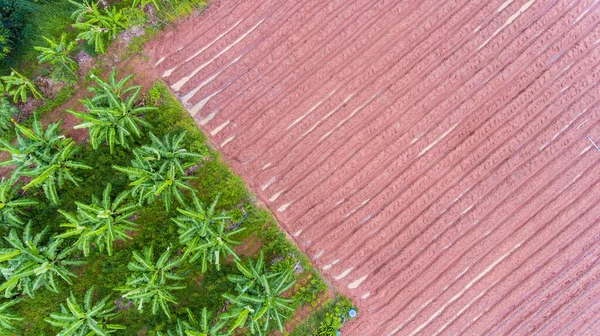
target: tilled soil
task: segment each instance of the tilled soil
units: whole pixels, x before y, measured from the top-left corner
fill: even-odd
[[[173,28],[147,47],[150,63],[178,95],[212,142],[273,212],[287,231],[340,291],[352,297],[360,309],[360,318],[345,327],[345,335],[599,334],[600,330],[600,207],[600,185],[595,164],[600,161],[600,154],[586,136],[600,140],[600,87],[600,2],[592,0],[388,1],[344,0],[224,0],[214,1],[208,11]]]

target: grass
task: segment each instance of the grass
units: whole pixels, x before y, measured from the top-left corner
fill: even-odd
[[[324,334],[319,333],[321,326],[335,324],[334,320],[338,320],[339,322],[349,319],[348,312],[353,307],[352,302],[343,296],[337,295],[336,297],[326,303],[301,324],[297,326],[289,335],[292,336],[307,336],[311,335],[326,336],[330,334],[322,333]]]

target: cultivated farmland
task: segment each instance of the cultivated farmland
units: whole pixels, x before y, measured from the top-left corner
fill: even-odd
[[[599,139],[600,2],[591,0],[407,1],[323,0],[224,0],[214,2],[203,15],[186,21],[147,46],[150,61],[238,174],[242,175],[305,252],[342,293],[350,295],[361,310],[358,319],[344,328],[345,335],[567,334],[599,334],[600,272],[599,176],[596,168],[600,155],[590,140]]]

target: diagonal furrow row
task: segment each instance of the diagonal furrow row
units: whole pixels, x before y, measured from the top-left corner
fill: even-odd
[[[328,202],[335,200],[336,202],[343,197],[339,196],[335,198],[329,198],[327,201],[320,204],[315,208],[311,208],[311,210],[310,214],[314,214],[319,212],[317,209],[322,208],[326,208],[332,205]],[[301,225],[307,225],[309,224],[303,221],[303,217],[300,217],[297,222]],[[455,53],[456,49],[452,50],[450,50],[448,54],[445,54],[448,56]],[[456,41],[450,40],[450,45],[457,45]],[[343,189],[344,193],[341,195],[347,195],[348,190]],[[352,143],[346,139],[344,139],[343,143]],[[348,150],[342,150],[339,152],[344,153],[348,153]],[[427,68],[426,73],[430,72],[433,69],[428,69]],[[292,221],[295,221],[293,215],[294,214],[291,214]],[[355,134],[354,130],[348,133],[351,134]],[[411,75],[406,77],[413,77],[416,75],[412,74]],[[314,160],[309,159],[308,162],[312,162]],[[327,147],[331,147],[329,143],[328,142]],[[288,213],[293,211],[295,209],[291,209]],[[339,192],[334,193],[338,195],[341,193]],[[338,161],[336,156],[334,161]],[[390,122],[390,124],[392,124],[397,125],[393,123],[395,122]],[[404,123],[410,125],[410,122]],[[469,30],[470,33],[473,30]],[[296,211],[292,213],[298,212],[299,211]],[[418,66],[415,67],[418,68]],[[465,57],[466,58],[469,56]],[[379,133],[381,132],[376,132]]]
[[[291,23],[281,26],[269,36],[263,36],[267,41],[254,51],[260,61],[255,63],[244,62],[238,63],[225,71],[221,77],[222,81],[213,81],[201,89],[191,99],[195,111],[205,110],[211,112],[198,114],[197,117],[203,126],[211,121],[211,126],[220,120],[213,121],[214,116],[226,107],[235,114],[229,116],[232,120],[241,111],[247,112],[245,109],[232,109],[228,106],[244,97],[252,97],[253,90],[260,89],[259,83],[272,88],[277,85],[266,83],[265,76],[279,70],[282,65],[290,66],[301,63],[293,63],[288,61],[291,57],[301,62],[312,56],[315,50],[314,43],[319,42],[323,38],[322,34],[316,34],[323,30],[325,26],[331,27],[331,23],[335,22],[342,26],[345,21],[352,20],[342,13],[346,12],[360,14],[353,6],[361,6],[360,2],[335,1],[327,4],[325,12],[317,5],[308,12],[305,21],[303,15],[293,15],[290,19]],[[293,41],[302,41],[303,48],[297,49],[291,48]],[[368,4],[362,4],[363,10]],[[271,75],[275,80],[277,75]],[[264,95],[267,91],[259,94]],[[376,5],[371,2],[371,6]]]
[[[440,25],[454,24],[459,27],[456,23],[456,11],[472,12],[472,6],[452,6],[448,3],[441,7],[421,8],[413,13],[404,20],[400,20],[391,13],[378,21],[391,20],[396,20],[397,24],[388,25],[389,29],[379,29],[375,38],[366,38],[372,34],[368,31],[360,35],[361,45],[356,47],[362,57],[355,59],[361,62],[351,68],[352,64],[332,71],[333,75],[325,85],[319,86],[315,94],[310,92],[308,96],[327,97],[316,104],[308,105],[303,103],[296,107],[301,117],[296,119],[284,118],[271,129],[275,130],[264,135],[245,148],[238,157],[243,164],[253,163],[249,155],[261,157],[262,160],[247,168],[255,171],[264,166],[263,162],[267,161],[274,165],[278,164],[277,157],[289,151],[288,147],[298,143],[310,133],[313,138],[312,143],[318,132],[324,134],[325,127],[316,128],[321,124],[339,122],[343,113],[337,113],[327,118],[341,101],[346,105],[351,103],[343,98],[357,96],[367,97],[373,95],[363,91],[383,86],[390,86],[392,82],[374,86],[375,81],[385,79],[390,66],[390,60],[395,60],[426,38],[440,38],[439,34],[432,35],[432,31],[438,31]],[[274,144],[265,155],[259,150],[270,144]],[[419,30],[413,29],[422,24],[426,26],[428,30]],[[330,87],[335,87],[335,93],[330,97],[326,96],[331,91]],[[332,63],[337,63],[333,58]],[[425,9],[429,11],[422,13]]]
[[[379,89],[375,92],[370,91],[366,94],[362,96],[366,98],[366,101],[361,104],[359,100],[351,100],[346,106],[341,109],[339,114],[344,114],[344,110],[361,110],[359,114],[354,115],[354,118],[348,121],[349,125],[346,127],[350,127],[354,129],[359,129],[366,125],[363,116],[365,117],[378,111],[373,111],[370,104],[366,104],[365,102],[374,103],[376,97],[379,93],[383,93],[384,90]],[[355,142],[348,139],[334,139],[332,133],[332,137],[323,142],[319,142],[319,149],[324,148],[322,149],[330,151],[335,148],[336,153],[345,154],[348,152],[339,146]],[[272,168],[282,171],[286,167],[293,167],[295,162],[289,161],[297,158],[302,159],[303,156],[320,152],[307,150],[303,153],[294,153],[293,149],[290,155],[285,155],[283,164],[278,164]],[[288,182],[290,178],[294,178],[298,175],[293,172],[289,173],[280,181],[276,181],[269,189],[277,190],[278,186],[293,185],[293,182]],[[294,169],[294,171],[303,172],[313,171],[315,165],[319,164],[325,156],[321,156],[321,158],[313,160],[309,157],[303,160],[302,164],[307,163],[314,165],[310,168],[306,167],[302,167],[302,169]],[[412,59],[418,59],[418,57],[407,55],[409,57],[403,57],[401,61],[395,64],[394,68],[402,69],[408,65],[411,68],[417,64],[405,64]],[[385,85],[390,86],[380,78],[372,87],[379,88]],[[279,174],[269,169],[267,169],[261,174],[271,179],[271,177],[264,174]],[[346,132],[339,132],[334,135],[338,137],[341,135],[346,134],[350,135],[355,133],[351,131]],[[394,83],[403,77],[396,76],[389,79],[389,82]],[[435,50],[436,49],[426,49],[424,53]],[[421,71],[421,75],[427,74],[427,70]],[[437,48],[439,47],[435,44],[428,48]],[[389,98],[382,94],[383,99],[389,100]],[[446,51],[447,55],[450,55],[452,51]],[[361,96],[362,92],[357,94],[357,98]],[[395,73],[395,71],[388,71],[389,74]],[[330,157],[334,157],[335,154],[330,154]],[[405,76],[406,72],[400,72]],[[301,174],[297,179],[303,177]],[[258,177],[259,181],[262,177]],[[312,139],[316,139],[313,136]],[[334,142],[333,147],[332,142]],[[301,156],[296,155],[301,154]]]
[[[439,185],[442,186],[446,186],[446,191],[452,186],[452,180],[460,180],[463,178],[460,176],[456,176],[453,174],[446,171],[443,167],[452,167],[457,163],[449,162],[443,163],[443,159],[440,163],[435,166],[443,171],[437,175],[438,179],[442,177],[444,178]],[[426,198],[427,197],[432,197],[435,199],[428,204],[430,204],[437,201],[436,194],[438,198],[444,195],[445,191],[441,191],[432,189],[436,191],[430,191],[432,190],[429,185],[416,185],[423,187],[429,187],[428,190],[417,191],[413,194],[418,195],[423,195],[421,196],[417,196],[407,197],[399,196],[393,197],[400,201],[405,200],[409,200],[414,198],[418,201],[420,197]],[[405,186],[406,189],[412,186],[410,185],[405,185],[407,179],[403,178],[399,178],[398,182],[400,186]],[[385,237],[394,237],[398,235],[397,232],[393,234],[389,232],[385,232],[387,228],[380,234]],[[416,211],[407,211],[401,210],[399,211],[407,212],[411,214],[417,214],[416,216],[423,218],[422,212]],[[380,255],[388,255],[394,251],[387,251],[387,253],[385,249],[380,251]],[[453,196],[448,196],[449,199],[457,198],[462,196],[456,194]],[[460,165],[461,168],[470,173],[470,169],[464,169],[469,166]],[[406,222],[412,222],[415,218],[410,217],[406,218]],[[448,153],[448,151],[444,148],[439,150],[442,153]],[[556,127],[555,131],[557,131],[563,126],[553,125]],[[361,262],[361,259],[355,259],[356,255],[351,259]],[[431,212],[434,213],[439,213],[441,209],[436,209],[438,210]],[[486,166],[488,172],[491,172],[491,168],[488,166]],[[394,218],[398,215],[392,215],[387,218]],[[595,64],[590,62],[594,59],[588,60],[588,64]],[[376,249],[377,249],[377,245],[369,245]],[[343,251],[354,251],[351,248]],[[373,230],[377,230],[377,228],[369,228],[367,229]],[[400,225],[394,225],[392,228],[398,227]],[[408,176],[414,176],[417,174],[411,174]],[[411,236],[414,237],[414,233],[411,233]],[[369,263],[369,265],[374,264],[378,264],[376,263]],[[367,228],[364,224],[362,228]],[[340,239],[340,241],[344,241],[346,239]],[[363,216],[365,215],[359,215],[359,218]],[[415,227],[413,224],[412,226],[413,230]],[[549,75],[546,79],[550,79]],[[460,194],[464,196],[464,192]],[[443,205],[445,203],[437,203]],[[363,275],[358,275],[359,278]],[[557,64],[559,67],[560,69],[560,64]],[[337,258],[339,254],[335,256]],[[399,246],[397,245],[391,245],[394,246]],[[448,157],[447,155],[444,159]],[[401,216],[404,218],[406,216]],[[429,172],[426,174],[430,174]]]
[[[531,272],[532,266],[543,265],[543,259],[550,259],[555,251],[563,249],[575,242],[577,237],[581,238],[581,232],[595,233],[588,237],[598,238],[600,228],[595,223],[594,218],[599,215],[594,208],[585,203],[579,208],[575,205],[588,201],[590,197],[595,195],[585,194],[586,188],[579,188],[583,186],[587,186],[590,181],[595,183],[596,177],[588,166],[584,177],[578,174],[570,181],[568,186],[569,190],[555,198],[542,209],[538,209],[532,216],[522,211],[515,216],[530,216],[529,222],[506,239],[503,243],[511,246],[526,236],[518,249],[503,261],[504,267],[496,267],[474,285],[451,305],[448,305],[435,321],[422,330],[430,334],[439,331],[452,322],[452,318],[468,309],[477,300],[485,301],[487,291],[498,289],[504,290],[508,287],[519,283],[521,274],[529,276],[537,272]],[[534,232],[525,236],[524,231]],[[481,260],[482,264],[486,266],[485,258]],[[530,284],[539,285],[538,281]],[[525,263],[530,267],[524,267]],[[523,282],[522,287],[527,286]],[[533,262],[538,259],[538,263]],[[574,206],[566,206],[570,204]],[[464,307],[460,307],[461,303]]]
[[[191,19],[173,27],[165,36],[165,38],[151,41],[145,48],[152,50],[151,64],[157,67],[166,67],[170,68],[180,63],[189,56],[187,52],[191,49],[194,52],[209,41],[214,39],[238,21],[239,17],[252,2],[251,1],[215,1],[210,5],[210,9],[202,14],[202,20],[200,24],[195,20]],[[181,33],[192,29],[194,33]],[[172,36],[177,36],[177,39],[173,39]],[[213,30],[211,27],[219,28]]]
[[[490,260],[495,260],[492,256],[485,254],[489,247],[486,240],[502,241],[508,237],[514,228],[500,225],[502,223],[506,223],[512,212],[501,211],[506,208],[510,208],[519,213],[522,207],[535,207],[535,195],[556,185],[563,185],[569,180],[569,176],[563,173],[566,167],[558,171],[555,166],[561,162],[554,162],[553,164],[546,166],[540,171],[533,172],[523,181],[515,191],[527,189],[528,193],[509,193],[517,196],[511,199],[505,199],[501,207],[494,211],[495,214],[508,214],[503,218],[488,216],[492,218],[498,218],[496,226],[488,227],[481,224],[475,226],[474,230],[461,237],[462,240],[470,243],[462,245],[466,249],[458,256],[454,256],[453,261],[442,262],[445,267],[428,267],[425,274],[421,274],[424,279],[432,279],[427,283],[419,282],[418,286],[423,292],[415,292],[417,284],[410,282],[408,288],[402,292],[410,293],[418,301],[411,300],[405,304],[401,301],[397,302],[399,306],[416,305],[426,309],[430,306],[431,301],[424,302],[429,297],[440,290],[447,295],[451,293],[445,291],[458,280],[464,285],[471,279],[471,283],[480,278],[472,276],[479,274],[484,274],[483,268],[491,263],[472,264],[477,263],[484,257],[474,261],[468,256],[487,256]],[[389,328],[401,321],[405,324],[407,311],[403,309],[393,316],[392,320],[385,325]],[[543,204],[565,191],[564,189],[558,192],[554,189],[550,191]],[[452,247],[461,245],[459,241],[446,251],[445,258],[453,256]],[[570,150],[569,155],[578,156],[579,152],[576,147]],[[550,173],[551,184],[541,177]],[[568,156],[563,156],[561,160],[573,159]],[[518,242],[513,249],[518,248],[523,242]],[[446,300],[440,300],[433,303],[442,304]],[[439,258],[429,266],[437,264],[440,260]],[[542,183],[539,187],[530,183]],[[515,235],[512,239],[524,239]],[[450,284],[441,288],[444,283]],[[379,315],[380,320],[386,317]],[[412,320],[414,315],[407,319]],[[488,222],[482,220],[482,224]],[[514,175],[519,175],[516,171]],[[488,268],[486,272],[492,270]],[[390,315],[393,310],[389,310]]]
[[[261,74],[259,82],[246,90],[233,104],[229,104],[223,108],[219,108],[219,113],[207,124],[209,128],[213,125],[220,125],[228,120],[236,118],[236,123],[226,127],[229,132],[234,131],[241,134],[222,151],[229,154],[238,146],[241,139],[253,135],[245,127],[256,125],[259,118],[264,119],[264,115],[274,111],[273,104],[286,106],[292,103],[292,98],[297,97],[286,93],[291,91],[301,83],[317,69],[315,65],[327,64],[331,58],[338,55],[337,51],[347,44],[344,38],[351,38],[353,34],[366,29],[376,22],[382,13],[383,4],[374,3],[372,9],[365,12],[354,10],[350,16],[337,16],[326,24],[317,34],[313,34],[300,48],[293,50],[292,54],[287,57],[285,65],[292,67],[293,71],[285,72],[283,67],[277,67],[265,74]],[[225,139],[224,132],[213,137],[218,144]],[[267,95],[267,89],[286,87],[286,90],[271,91]],[[355,25],[349,26],[345,23],[354,21]],[[328,34],[336,37],[331,40],[327,39]],[[389,10],[392,3],[390,3],[385,10]],[[402,1],[399,5],[407,5]],[[250,96],[249,100],[243,99]],[[283,99],[277,99],[282,95]]]
[[[454,223],[459,217],[463,215],[464,207],[458,206],[451,208],[445,208],[448,202],[436,202],[436,207],[419,216],[418,220],[413,225],[421,226],[425,228],[427,233],[420,232],[409,235],[404,233],[395,236],[401,236],[404,241],[403,243],[389,244],[380,251],[379,255],[388,258],[392,257],[399,258],[396,254],[402,251],[402,255],[417,256],[418,246],[426,246],[420,249],[425,252],[429,247],[429,245],[434,243],[440,248],[449,242],[442,240],[437,243],[437,240],[443,238],[446,233],[451,227],[446,224],[447,222]],[[484,159],[487,160],[490,154],[489,149],[484,147],[474,151],[475,155],[482,149],[480,159],[474,167],[464,169],[472,176],[481,175],[471,170],[480,165],[486,168],[480,172],[486,172],[476,182],[470,179],[456,178],[455,170],[446,174],[444,179],[449,181],[445,183],[442,179],[441,185],[451,184],[453,180],[460,180],[463,187],[454,187],[454,194],[443,195],[449,201],[454,198],[453,204],[460,198],[464,196],[468,197],[468,190],[462,188],[473,188],[472,185],[477,185],[492,172],[496,170],[497,165],[503,161],[502,156],[498,157],[496,154],[506,152],[512,146],[509,144],[499,148],[495,154],[497,158],[495,167],[485,163]],[[371,262],[365,264],[357,269],[355,277],[360,278],[363,273],[369,273],[363,269],[371,270],[375,269],[373,276],[382,271],[386,273],[392,270],[378,269],[374,268],[377,264],[382,266],[383,262],[376,259]],[[503,140],[498,140],[496,136],[503,135],[502,130],[496,134],[492,134],[486,143],[490,144],[495,143],[505,144],[507,139],[505,134]],[[557,124],[562,125],[558,119],[558,115],[547,121],[547,125]],[[392,265],[396,265],[397,269],[401,264],[398,259],[392,262],[386,261],[387,268]],[[556,105],[557,109],[566,108],[572,101],[566,104],[562,103]],[[518,125],[530,125],[518,119],[513,122]],[[385,283],[389,278],[378,278],[377,283]],[[527,139],[517,139],[526,142],[530,142],[533,138]],[[510,123],[503,128],[509,129]],[[560,126],[559,126],[553,129],[555,133]],[[408,240],[404,239],[409,236],[413,238]],[[369,280],[366,284],[373,284]],[[455,166],[460,168],[463,164]],[[396,245],[395,249],[389,248]],[[573,97],[574,100],[581,97]],[[523,118],[528,114],[522,114]],[[512,137],[515,134],[508,134]],[[549,133],[552,134],[552,128]],[[522,127],[519,131],[523,131]],[[463,191],[458,195],[461,190]]]
[[[366,224],[362,225],[359,232],[362,231],[362,233],[357,233],[361,236],[367,235],[371,232],[377,230],[377,222],[373,219],[369,219]],[[361,220],[367,215],[362,211],[358,211],[351,216],[353,217],[347,219],[343,226],[350,225],[351,221]],[[397,187],[402,187],[407,188],[408,186],[404,184],[405,179],[401,178],[397,178],[391,186],[397,185]],[[383,197],[387,199],[397,199],[398,201],[402,201],[402,197],[398,196],[400,194],[394,194],[397,196],[390,197],[383,193],[378,195],[378,197]],[[425,175],[422,179],[425,179],[431,183],[433,182],[429,175]],[[449,167],[452,165],[437,165],[436,168],[444,169],[444,167]],[[450,125],[455,124],[461,120],[454,119],[449,122]],[[441,153],[449,151],[444,148],[437,148]],[[332,235],[332,240],[337,239],[333,235],[337,233],[333,230]],[[416,151],[415,156],[417,155],[419,148],[415,148],[412,150]],[[519,89],[515,85],[515,95]],[[338,231],[343,232],[343,227],[340,227],[340,230],[335,230]],[[329,259],[337,259],[337,256],[333,256]],[[471,130],[467,130],[463,133],[468,134]],[[435,152],[426,153],[433,156]],[[444,172],[443,170],[438,176],[442,176]],[[416,191],[415,194],[420,194],[421,192]],[[427,163],[432,161],[425,159]],[[410,136],[409,138],[404,141],[410,141]],[[369,210],[367,207],[363,210]],[[395,217],[395,214],[389,217]],[[344,239],[340,239],[339,241],[344,241]],[[447,128],[452,126],[444,126]],[[418,169],[417,165],[414,169]],[[416,176],[413,173],[412,176]],[[404,199],[410,199],[409,197]]]
[[[531,279],[526,280],[527,285],[539,286],[538,290],[532,291],[529,286],[518,287],[508,295],[500,297],[485,310],[480,310],[482,315],[463,327],[461,333],[472,327],[476,329],[485,326],[489,326],[483,334],[494,335],[501,330],[511,330],[515,326],[521,324],[523,320],[532,314],[543,304],[562,291],[565,284],[571,283],[599,260],[600,245],[597,240],[589,244],[589,249],[583,249],[576,243],[564,251],[556,250],[557,255],[561,258],[566,260],[563,268],[552,267],[550,259],[546,261],[547,267],[537,271]],[[592,233],[588,235],[589,231],[581,232],[582,238],[599,238]],[[501,322],[495,329],[493,324],[496,321]],[[574,254],[567,254],[571,250],[575,250]],[[570,257],[574,262],[568,263]],[[517,304],[509,300],[519,301]],[[595,218],[594,223],[598,222]],[[507,317],[512,312],[511,316]]]
[[[433,72],[419,85],[411,90],[416,92],[414,92],[401,96],[400,100],[396,102],[392,108],[388,108],[384,113],[379,115],[373,124],[386,125],[394,125],[394,121],[383,119],[386,117],[396,115],[395,111],[400,110],[407,110],[411,106],[416,106],[425,109],[429,106],[423,106],[417,103],[426,97],[429,99],[431,106],[436,106],[435,110],[439,113],[449,108],[443,102],[448,95],[447,93],[443,94],[440,90],[432,90],[439,85],[446,86],[453,84],[459,86],[468,80],[470,75],[477,73],[479,69],[477,59],[468,59],[467,64],[462,67],[470,70],[463,70],[459,76],[451,76],[447,79],[441,76],[437,76],[437,72]],[[393,127],[388,127],[385,132],[375,132],[371,127],[363,128],[357,136],[360,140],[362,132],[381,135],[374,138],[367,143],[364,142],[358,146],[354,145],[354,148],[341,151],[343,153],[350,153],[342,160],[333,160],[333,162],[340,162],[344,164],[348,162],[359,162],[363,164],[367,161],[385,145],[385,141],[390,141],[398,136],[406,128],[401,126],[400,128]],[[322,183],[323,179],[328,177],[337,170],[337,166],[324,165],[319,167],[310,173],[313,176],[320,176],[319,180],[312,179],[313,183],[315,182]],[[419,113],[417,109],[411,109],[412,113],[404,118],[404,125],[412,125],[420,120],[424,123],[433,123],[431,119],[425,118]],[[281,203],[288,204],[284,194],[282,198],[274,206],[279,209]],[[446,62],[452,67],[450,71],[456,71],[460,68],[450,62]],[[304,179],[305,185],[309,185],[310,177]],[[499,46],[495,44],[493,50],[500,52]],[[469,86],[466,90],[473,92],[476,88]],[[484,85],[481,81],[479,86]],[[366,151],[366,149],[371,149],[371,151]],[[398,86],[399,82],[394,85]],[[490,49],[493,45],[489,45]]]

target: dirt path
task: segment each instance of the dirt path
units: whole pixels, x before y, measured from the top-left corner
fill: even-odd
[[[600,207],[600,186],[595,168],[600,156],[585,136],[600,139],[599,113],[600,45],[600,3],[592,0],[391,1],[341,0],[321,1],[233,0],[216,2],[200,17],[188,20],[148,46],[149,63],[174,90],[215,145],[269,207],[300,246],[343,293],[350,294],[361,309],[361,316],[344,331],[351,335],[407,335],[599,333],[600,300]]]

